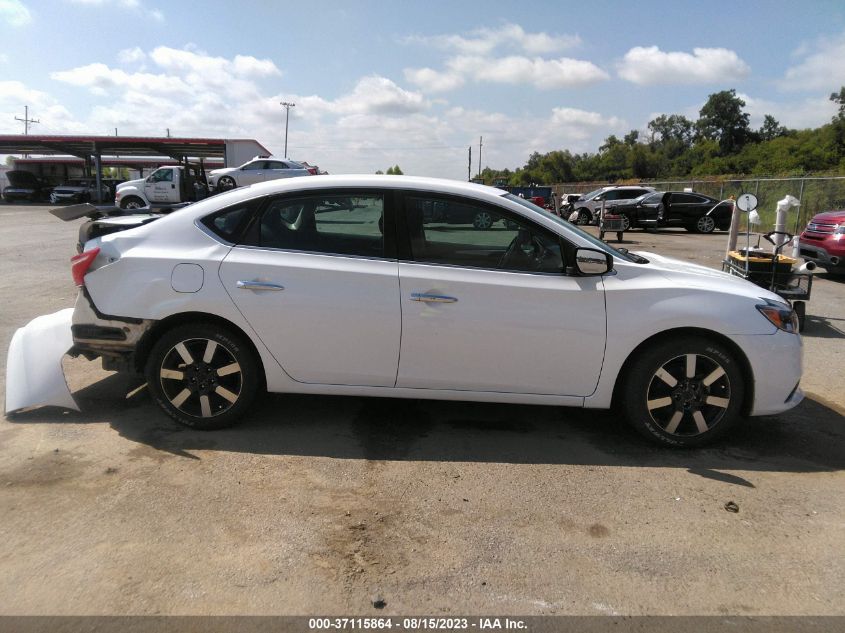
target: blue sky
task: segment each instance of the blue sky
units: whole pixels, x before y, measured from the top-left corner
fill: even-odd
[[[733,87],[745,99],[755,127],[768,112],[791,128],[813,127],[828,121],[836,109],[827,97],[845,83],[845,3],[839,2],[523,2],[239,2],[167,3],[156,0],[0,0],[0,133],[20,133],[24,104],[40,122],[33,133],[121,134],[201,136],[254,137],[280,156],[284,149],[284,116],[279,101],[292,101],[288,154],[336,173],[371,172],[398,163],[406,173],[465,179],[468,146],[484,136],[483,164],[498,167],[520,167],[533,150],[595,151],[605,137],[635,129],[645,132],[648,121],[661,113],[682,113],[694,119],[709,94]]]

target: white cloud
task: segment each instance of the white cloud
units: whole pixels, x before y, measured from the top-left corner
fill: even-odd
[[[19,0],[0,0],[0,18],[13,27],[20,27],[29,24],[32,20],[32,16],[28,8]]]
[[[122,63],[129,64],[143,61],[146,57],[146,55],[140,47],[133,47],[135,48],[121,50],[118,54],[118,60]]]
[[[34,129],[44,132],[58,133],[63,132],[76,132],[81,130],[82,126],[74,118],[68,110],[47,93],[39,90],[33,89],[18,81],[0,81],[0,132],[14,134],[23,133],[22,124],[14,119],[23,116],[25,104],[29,106],[29,116],[40,121]]]
[[[434,92],[442,92],[461,87],[467,80],[514,85],[529,84],[539,89],[552,89],[581,87],[609,79],[609,74],[591,62],[569,58],[545,59],[540,57],[510,56],[497,58],[480,56],[461,55],[450,58],[446,63],[447,70],[439,71],[428,68],[416,69],[409,68],[404,71],[406,79],[424,90]]]
[[[369,115],[402,116],[421,112],[430,106],[420,93],[406,90],[384,77],[374,75],[360,79],[351,93],[332,100],[327,100],[317,96],[291,97],[296,103],[303,105],[302,110],[308,110],[315,115],[328,114],[344,116]]]
[[[656,46],[636,47],[629,50],[618,65],[618,73],[621,78],[631,82],[643,85],[668,84],[693,84],[712,83],[745,78],[750,74],[750,68],[734,51],[722,48],[694,48],[692,54],[684,52],[663,52]]]
[[[794,55],[804,58],[801,62],[787,69],[783,78],[780,83],[781,87],[786,90],[824,90],[829,93],[837,91],[845,82],[845,33],[833,38],[824,37],[811,44],[803,44]]]
[[[479,28],[463,35],[453,34],[430,36],[412,36],[404,39],[409,43],[417,43],[466,55],[487,55],[497,48],[512,48],[530,54],[540,54],[556,52],[580,45],[582,41],[578,35],[554,35],[543,32],[527,32],[517,24],[508,23],[498,28]]]
[[[469,77],[477,81],[513,84],[531,84],[540,89],[547,89],[584,86],[608,79],[607,73],[591,62],[569,58],[545,59],[538,57],[531,58],[519,56],[511,56],[500,58],[487,58],[476,56],[460,56],[448,60],[447,65],[452,72]]]
[[[426,92],[443,92],[453,90],[460,87],[465,83],[464,79],[460,74],[452,72],[443,72],[428,68],[418,68],[420,69],[406,68],[404,72],[405,79],[416,85]]]
[[[1,53],[0,54],[0,64],[5,64],[9,62],[9,58],[7,54]]]
[[[507,24],[496,29],[482,28],[465,35],[412,36],[404,41],[420,43],[451,52],[452,56],[446,59],[444,71],[428,67],[404,69],[405,79],[428,92],[446,92],[463,86],[468,80],[512,84],[530,84],[542,89],[584,86],[608,79],[610,75],[591,62],[564,57],[544,59],[541,55],[581,44],[579,36],[551,35],[545,32],[529,33],[517,24]],[[514,49],[521,54],[495,55],[495,50],[503,48]]]

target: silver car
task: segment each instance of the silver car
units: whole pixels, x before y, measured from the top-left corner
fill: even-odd
[[[606,210],[618,204],[623,204],[648,193],[655,191],[654,187],[642,186],[607,186],[595,190],[586,194],[572,204],[578,215],[575,220],[576,224],[585,225],[598,223],[599,214],[603,204]]]
[[[270,157],[257,157],[238,167],[213,170],[208,173],[208,181],[210,190],[224,191],[265,181],[300,176],[316,175],[318,169],[287,159],[278,159]]]

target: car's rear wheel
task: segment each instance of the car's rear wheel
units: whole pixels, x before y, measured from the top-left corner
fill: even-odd
[[[679,447],[692,447],[704,445],[728,431],[738,421],[744,395],[744,377],[736,358],[726,347],[704,338],[691,336],[671,339],[656,344],[637,357],[629,367],[621,393],[621,402],[628,420],[642,435],[660,444]]]
[[[631,223],[630,219],[628,215],[624,213],[619,214],[621,215],[622,221],[623,231],[627,231],[631,229]]]
[[[217,186],[217,191],[227,191],[236,188],[237,184],[233,178],[229,176],[224,176],[219,179]]]
[[[484,211],[478,211],[473,218],[473,224],[474,228],[481,230],[485,230],[489,229],[492,225],[494,220],[492,215],[488,212]]]
[[[121,205],[120,205],[122,209],[137,209],[145,207],[143,200],[139,198],[134,196],[130,196],[121,201]]]
[[[156,402],[167,414],[182,424],[197,429],[208,430],[226,427],[238,421],[254,401],[261,383],[258,363],[251,348],[242,337],[225,328],[209,323],[179,326],[165,333],[154,345],[148,358],[145,371],[147,383]]]

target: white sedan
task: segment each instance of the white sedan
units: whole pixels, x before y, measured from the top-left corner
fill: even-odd
[[[257,157],[238,167],[217,169],[208,172],[207,177],[210,190],[227,191],[237,187],[246,186],[269,180],[281,179],[302,176],[317,175],[317,169],[287,159],[283,160],[270,157]]]
[[[81,289],[76,306],[41,323],[42,331],[73,329],[72,353],[102,358],[107,368],[144,372],[152,395],[164,411],[182,424],[201,429],[221,428],[243,417],[261,390],[275,392],[436,399],[571,406],[603,409],[617,406],[638,431],[657,442],[677,446],[698,446],[728,431],[744,415],[776,414],[800,403],[801,345],[794,313],[778,296],[728,274],[652,254],[619,251],[528,202],[498,189],[452,181],[394,176],[328,176],[267,182],[209,198],[140,227],[90,240],[73,262],[74,277]],[[479,209],[499,220],[488,230],[443,221],[429,212],[436,204],[466,218]],[[21,329],[13,346],[23,365],[46,336]],[[33,404],[32,392],[17,403]]]

